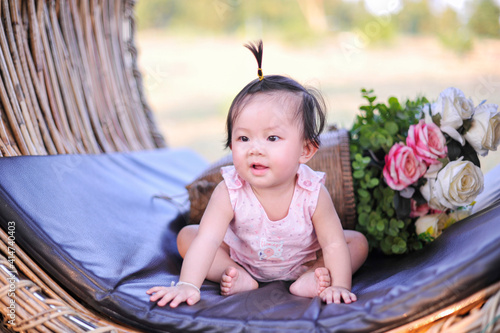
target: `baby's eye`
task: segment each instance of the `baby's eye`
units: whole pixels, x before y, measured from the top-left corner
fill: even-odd
[[[269,141],[274,142],[279,140],[280,138],[278,136],[274,135],[270,136],[268,138]]]
[[[247,142],[249,141],[249,138],[245,136],[240,136],[238,139],[238,141]]]

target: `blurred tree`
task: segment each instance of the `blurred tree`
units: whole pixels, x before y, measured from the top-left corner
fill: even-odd
[[[322,0],[297,0],[304,16],[305,16],[309,25],[312,30],[322,33],[328,31],[328,25],[325,12],[324,1]]]
[[[472,14],[469,20],[469,26],[472,31],[476,34],[480,36],[491,37],[500,37],[500,9],[493,0],[479,0],[474,2],[474,6]]]
[[[291,0],[255,0],[253,1],[240,1],[240,5],[237,9],[241,14],[241,23],[243,23],[241,28],[245,29],[254,22],[259,22],[262,28],[262,33],[269,35],[274,35],[286,40],[292,40],[299,43],[314,37],[319,34],[312,30],[297,1]]]
[[[370,16],[362,1],[354,2],[346,2],[342,0],[327,0],[325,3],[325,10],[329,23],[333,30],[338,31],[347,31],[352,29],[355,27],[361,27],[363,22],[366,22]]]
[[[470,32],[460,21],[457,12],[448,6],[437,18],[436,22],[437,34],[443,45],[461,54],[463,54],[471,50],[473,46],[472,37]]]
[[[467,25],[462,25],[456,12],[449,8],[437,13],[431,11],[430,0],[403,0],[403,8],[398,14],[376,16],[372,15],[366,10],[364,1],[327,0],[199,0],[143,0],[138,2],[136,9],[139,29],[166,28],[198,34],[238,33],[255,38],[272,35],[287,41],[299,42],[318,41],[334,31],[351,31],[358,35],[366,43],[391,40],[397,33],[437,35],[445,45],[461,52],[466,51],[472,47],[472,36],[476,35],[500,38],[499,8],[493,0],[472,0],[468,2],[473,10]]]
[[[298,39],[314,36],[318,27],[326,30],[324,24],[315,22],[323,15],[322,11],[322,0],[303,2],[303,11],[296,0],[254,0],[250,1],[236,0],[149,0],[147,1],[139,1],[136,10],[140,29],[153,28],[172,28],[178,31],[193,32],[197,34],[230,33],[235,33],[239,32],[248,34],[248,29],[252,30],[252,25],[258,25],[260,30],[266,33],[275,34],[288,39]]]
[[[436,27],[435,25],[436,19],[431,12],[428,0],[421,0],[417,1],[413,0],[403,0],[403,8],[397,16],[398,27],[401,32],[412,34],[431,34],[435,32]]]
[[[436,21],[436,27],[439,32],[447,33],[452,31],[456,31],[462,28],[462,24],[459,19],[456,11],[449,7],[441,12]]]
[[[138,19],[137,22],[139,29],[144,29],[164,27],[168,24],[170,18],[177,13],[176,7],[177,1],[159,0],[149,0],[147,1],[140,1],[137,3],[135,13]]]

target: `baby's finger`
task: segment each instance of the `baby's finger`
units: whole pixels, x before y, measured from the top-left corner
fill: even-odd
[[[153,287],[146,291],[146,293],[151,295],[152,294],[164,288],[165,287],[157,286],[155,287]]]
[[[167,291],[165,294],[157,303],[158,306],[162,307],[169,303],[176,295],[175,293],[169,292]]]
[[[150,301],[155,302],[160,299],[166,294],[167,294],[168,290],[165,288],[161,288],[155,291],[154,291],[150,298]]]
[[[184,295],[180,294],[179,294],[175,296],[170,303],[170,307],[172,308],[176,308],[179,304],[186,301],[186,297]]]

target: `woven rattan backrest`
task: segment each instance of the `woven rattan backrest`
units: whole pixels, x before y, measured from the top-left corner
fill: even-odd
[[[158,132],[143,94],[141,76],[137,68],[134,40],[133,0],[38,0],[2,0],[0,8],[0,156],[61,154],[70,153],[94,153],[148,149],[165,146],[163,138]]]

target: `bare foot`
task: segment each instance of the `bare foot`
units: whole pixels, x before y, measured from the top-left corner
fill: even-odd
[[[304,297],[309,297],[311,298],[317,296],[331,284],[331,278],[328,269],[324,267],[320,267],[313,270],[308,271],[301,276],[290,286],[290,292],[294,295]]]
[[[239,269],[231,266],[226,269],[221,278],[220,285],[221,295],[227,296],[235,294],[241,292],[256,289],[258,288],[258,283],[250,276],[248,272],[241,268]]]

